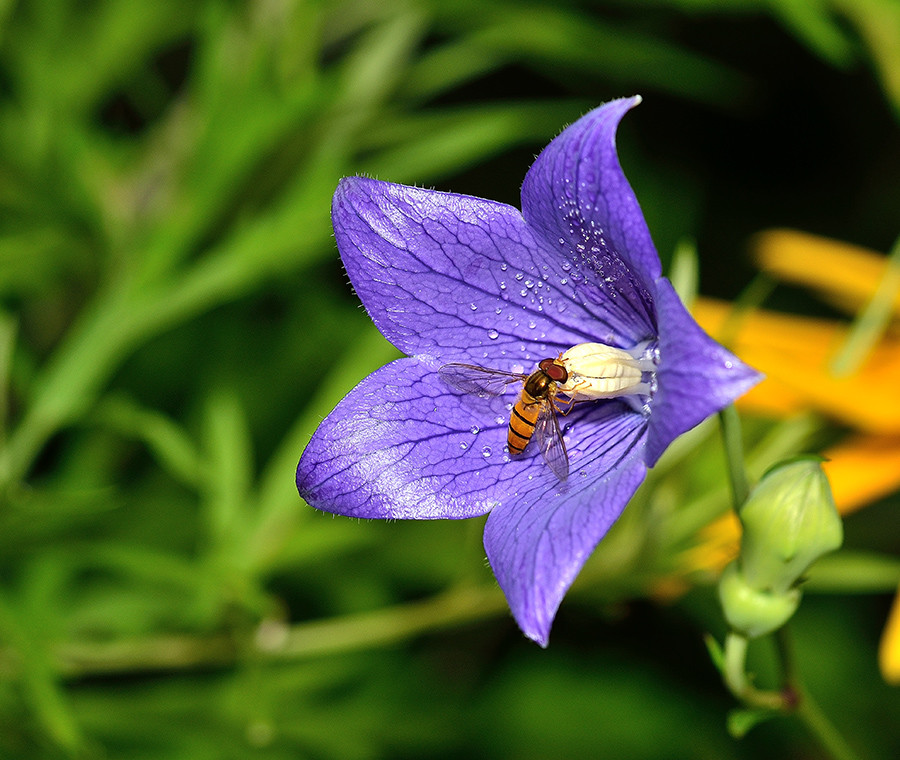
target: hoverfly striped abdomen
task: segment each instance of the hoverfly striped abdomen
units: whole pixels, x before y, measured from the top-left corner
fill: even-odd
[[[575,345],[555,358],[546,358],[540,361],[536,369],[528,375],[460,363],[449,363],[439,367],[438,374],[450,386],[464,393],[486,398],[503,395],[512,383],[522,383],[520,394],[511,411],[507,434],[509,454],[516,457],[524,452],[532,438],[536,440],[541,456],[560,481],[567,480],[569,469],[568,455],[557,415],[568,413],[575,404],[619,397],[646,397],[653,393],[656,358],[647,349],[647,344],[640,344],[628,350],[597,343]]]
[[[568,376],[567,370],[554,360],[549,358],[541,361],[536,370],[529,375],[525,381],[522,391],[511,412],[507,440],[510,453],[514,455],[520,454],[524,451],[534,434],[541,413],[553,413],[548,407],[552,402],[557,393],[559,384],[567,382]]]

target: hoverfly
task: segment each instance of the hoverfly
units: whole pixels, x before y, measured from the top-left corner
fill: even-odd
[[[537,369],[530,374],[512,373],[467,364],[453,363],[443,365],[438,371],[440,377],[451,386],[466,393],[484,398],[501,396],[511,382],[523,382],[522,390],[511,412],[506,441],[511,455],[517,455],[523,452],[532,438],[536,438],[542,457],[555,475],[562,481],[566,480],[569,469],[568,456],[556,414],[568,412],[561,407],[574,403],[571,399],[557,400],[560,386],[568,381],[568,371],[558,359],[547,358],[540,361]]]
[[[484,398],[501,396],[511,382],[523,382],[522,389],[510,415],[507,438],[510,454],[517,455],[523,452],[532,438],[536,438],[543,459],[562,482],[567,479],[569,467],[568,456],[557,417],[558,413],[567,414],[575,403],[613,398],[646,397],[652,392],[652,376],[656,369],[655,359],[645,355],[646,343],[637,345],[630,351],[598,343],[583,343],[572,347],[554,359],[547,358],[540,361],[537,368],[531,374],[513,373],[466,364],[452,363],[443,365],[438,371],[440,377],[453,388]]]

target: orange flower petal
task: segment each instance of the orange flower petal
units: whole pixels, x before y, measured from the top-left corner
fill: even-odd
[[[900,590],[895,598],[879,645],[879,665],[884,678],[888,683],[900,684]]]
[[[886,337],[873,350],[858,372],[846,377],[837,377],[830,372],[830,362],[845,340],[848,328],[836,322],[759,310],[743,315],[731,328],[727,320],[733,312],[732,305],[702,297],[695,302],[693,312],[698,321],[707,331],[720,336],[727,330],[726,342],[739,357],[765,374],[767,378],[741,400],[746,406],[779,414],[815,410],[861,430],[882,434],[900,433],[900,394],[889,390],[900,387],[900,339]]]
[[[741,534],[741,525],[733,510],[725,513],[701,529],[697,537],[699,543],[682,553],[679,564],[680,571],[686,575],[703,572],[717,575],[727,564],[737,556]]]
[[[900,437],[855,435],[848,438],[823,453],[828,460],[824,465],[838,509],[842,514],[848,514],[874,501],[900,489]]]
[[[754,240],[755,257],[760,269],[778,279],[808,287],[820,293],[826,300],[854,315],[868,303],[886,272],[887,259],[884,255],[855,245],[789,229],[776,229],[760,233]],[[900,315],[900,293],[894,303],[894,312]]]

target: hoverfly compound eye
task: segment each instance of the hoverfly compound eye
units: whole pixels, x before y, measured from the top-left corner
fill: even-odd
[[[538,366],[551,380],[557,383],[565,383],[568,378],[568,373],[565,367],[555,359],[548,358],[540,361]]]

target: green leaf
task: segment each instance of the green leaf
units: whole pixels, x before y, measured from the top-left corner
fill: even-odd
[[[162,467],[179,480],[190,486],[198,486],[203,475],[203,464],[196,447],[185,429],[174,420],[158,411],[143,407],[124,395],[114,395],[103,400],[95,413],[96,420],[124,435],[143,441],[157,459]]]
[[[770,710],[746,708],[737,708],[729,711],[727,718],[727,728],[730,735],[736,739],[741,739],[754,727],[779,715],[779,713]]]
[[[811,592],[847,594],[892,593],[900,584],[900,558],[894,556],[862,551],[843,550],[824,556],[814,564],[803,584],[803,589]]]
[[[723,646],[710,634],[704,635],[704,641],[713,664],[720,673],[723,673],[725,660]]]
[[[240,543],[248,518],[248,497],[254,468],[250,432],[240,399],[231,391],[220,389],[213,392],[207,400],[205,414],[206,479],[203,487],[206,497],[206,509],[211,537],[216,544],[226,543],[233,549],[237,548],[232,542]]]
[[[699,281],[699,263],[695,241],[682,239],[678,244],[674,252],[669,273],[669,278],[682,301],[689,310],[698,293]]]
[[[805,44],[818,55],[833,65],[842,68],[849,68],[856,58],[853,41],[834,14],[832,0],[777,0],[766,4],[768,8]]]
[[[514,146],[529,142],[540,143],[559,129],[559,125],[575,118],[591,106],[586,101],[556,101],[546,102],[481,105],[423,113],[391,119],[386,124],[374,126],[365,137],[364,148],[375,149],[375,154],[357,169],[361,173],[381,177],[389,170],[392,180],[419,183],[452,171],[458,171]]]

